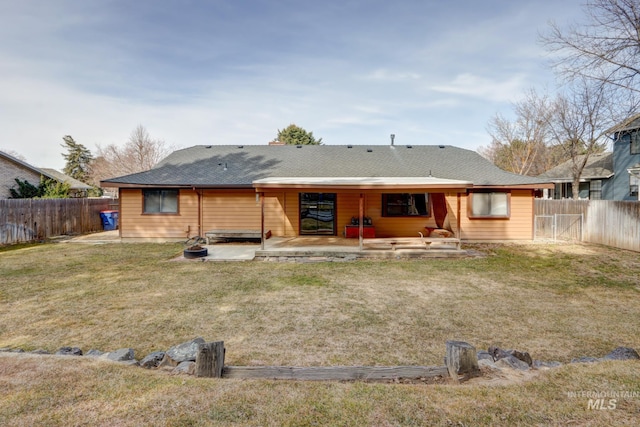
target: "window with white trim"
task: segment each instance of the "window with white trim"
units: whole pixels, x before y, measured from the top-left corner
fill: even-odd
[[[640,182],[640,178],[634,175],[629,174],[629,195],[633,197],[637,197],[638,195],[639,188]]]

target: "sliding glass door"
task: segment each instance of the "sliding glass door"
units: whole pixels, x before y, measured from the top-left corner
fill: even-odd
[[[335,235],[335,209],[336,193],[300,193],[300,235]]]

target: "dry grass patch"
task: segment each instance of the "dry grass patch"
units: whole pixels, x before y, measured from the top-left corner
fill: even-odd
[[[639,391],[636,379],[640,374],[640,362],[609,362],[596,365],[569,365],[540,373],[526,382],[493,384],[471,383],[460,385],[380,384],[362,383],[218,380],[176,376],[85,358],[0,354],[0,424],[7,426],[51,425],[132,426],[145,425],[188,426],[298,426],[331,425],[357,426],[366,425],[430,426],[523,425],[635,425],[640,411],[640,398],[618,398],[615,410],[589,410],[587,398],[570,396],[571,392],[588,391]]]
[[[640,305],[637,282],[640,271],[637,254],[594,246],[573,245],[477,246],[486,257],[457,260],[360,261],[349,263],[292,264],[286,263],[237,263],[167,262],[181,251],[180,245],[110,244],[97,246],[52,244],[0,252],[0,347],[42,348],[53,352],[64,345],[107,350],[132,346],[139,357],[198,336],[226,342],[229,364],[334,365],[375,365],[440,364],[446,339],[464,339],[482,349],[492,345],[528,350],[534,358],[565,361],[584,355],[600,356],[620,345],[640,348],[639,338],[628,331],[640,329]]]
[[[535,359],[567,361],[580,356],[602,356],[618,346],[640,347],[640,299],[638,254],[591,245],[477,245],[484,257],[449,260],[438,259],[314,264],[169,262],[182,251],[181,245],[125,244],[86,245],[50,244],[0,251],[0,346],[55,351],[63,345],[108,351],[131,346],[138,357],[202,335],[206,340],[225,340],[228,364],[301,365],[441,365],[447,339],[463,339],[481,349],[493,345],[529,351]],[[170,377],[165,374],[82,359],[36,358],[0,354],[0,425],[318,425],[546,425],[550,424],[623,425],[639,416],[638,399],[621,402],[616,411],[587,411],[587,401],[567,398],[567,391],[636,388],[640,368],[637,362],[571,366],[545,372],[528,381],[458,386],[210,380]]]

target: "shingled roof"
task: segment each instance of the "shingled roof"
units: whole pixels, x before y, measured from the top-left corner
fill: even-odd
[[[591,154],[581,174],[581,180],[602,179],[609,178],[614,175],[613,157],[613,153],[608,152],[597,154]],[[567,161],[538,176],[540,178],[549,180],[555,182],[571,182],[573,179],[572,167],[573,163],[572,159]],[[585,156],[583,155],[576,157],[576,162],[581,162]]]
[[[398,178],[427,177],[471,182],[475,186],[531,186],[549,184],[549,180],[509,173],[500,169],[474,151],[446,145],[346,145],[285,146],[262,145],[241,146],[223,145],[199,145],[174,152],[149,171],[105,180],[100,183],[105,186],[120,187],[172,186],[185,187],[251,187],[254,181],[274,177],[298,177],[302,178],[321,177],[331,178],[342,177],[394,177]]]

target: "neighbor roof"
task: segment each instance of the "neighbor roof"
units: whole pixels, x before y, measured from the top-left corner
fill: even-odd
[[[616,134],[640,128],[640,113],[637,114],[633,115],[624,120],[620,123],[611,128],[606,131],[607,134],[613,134],[615,139]]]
[[[614,175],[613,168],[613,153],[607,152],[599,154],[591,154],[581,174],[581,180],[602,179],[607,179]],[[572,169],[573,163],[571,159],[561,164],[538,176],[540,178],[546,179],[555,182],[572,182]],[[581,155],[576,158],[576,162],[581,162],[585,155]]]
[[[421,178],[430,177],[452,181],[462,181],[478,186],[543,186],[551,181],[532,177],[513,174],[500,169],[474,151],[443,145],[416,145],[410,146],[392,145],[319,145],[291,146],[260,145],[244,146],[220,145],[200,145],[174,152],[152,169],[148,171],[101,181],[104,186],[128,187],[147,186],[159,187],[167,186],[210,187],[251,187],[255,181],[278,178],[372,178]]]
[[[40,169],[46,177],[56,180],[56,181],[69,184],[71,190],[88,190],[92,188],[92,186],[82,182],[65,174],[58,171],[54,169],[46,168],[40,168]]]
[[[4,152],[0,151],[0,157],[10,161],[36,174],[40,174],[46,178],[52,179],[56,181],[64,183],[65,182],[69,184],[72,190],[88,190],[92,188],[91,186],[73,178],[54,169],[46,168],[38,168],[30,164]]]

